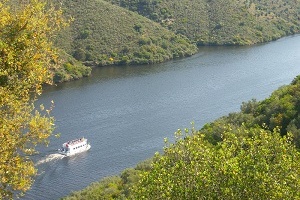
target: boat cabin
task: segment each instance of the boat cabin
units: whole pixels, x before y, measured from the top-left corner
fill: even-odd
[[[59,150],[61,154],[68,155],[66,156],[71,155],[85,151],[89,149],[90,147],[90,146],[86,139],[84,137],[82,138],[66,142],[63,144],[61,149]]]

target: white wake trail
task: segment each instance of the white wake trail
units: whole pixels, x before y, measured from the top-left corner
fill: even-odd
[[[37,162],[36,161],[35,166],[37,166],[41,164],[49,162],[55,160],[62,159],[64,156],[65,158],[65,156],[61,154],[60,154],[57,153],[48,155],[44,158],[43,158]]]

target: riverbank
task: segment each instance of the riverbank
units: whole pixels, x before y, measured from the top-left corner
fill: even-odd
[[[110,66],[114,66],[117,65],[113,62],[109,63],[107,63],[104,65],[98,62],[93,61],[89,61],[81,62],[76,60],[64,52],[61,52],[62,58],[62,62],[64,63],[61,68],[58,68],[54,73],[53,80],[55,84],[59,83],[72,81],[80,79],[92,75],[92,69],[98,67]],[[173,60],[183,59],[191,56],[197,53],[199,53],[200,49],[207,47],[224,47],[233,46],[238,47],[242,45],[220,45],[210,44],[212,45],[198,46],[198,50],[192,53],[179,58],[173,58],[169,60],[165,60],[157,63],[162,63],[169,62]],[[259,45],[261,45],[284,38],[290,37],[292,36],[285,36],[281,38],[276,38],[269,41],[266,41],[262,43],[256,44],[252,44],[252,46]],[[129,64],[124,63],[120,63],[116,66],[128,66]],[[150,61],[143,65],[149,65],[154,64]],[[140,65],[136,63],[132,63],[131,65],[138,66],[136,65]],[[300,34],[298,34],[293,35],[296,36]],[[246,46],[250,46],[248,45],[243,45]]]

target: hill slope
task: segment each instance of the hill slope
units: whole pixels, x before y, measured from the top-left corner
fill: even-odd
[[[74,20],[68,29],[63,31],[59,36],[56,42],[57,46],[63,49],[78,60],[95,65],[122,64],[145,64],[161,62],[171,59],[194,54],[197,50],[195,45],[192,45],[186,37],[177,35],[163,27],[159,24],[137,14],[104,1],[100,0],[81,1],[77,0],[62,0],[61,4],[63,8],[65,16],[72,16]]]
[[[62,55],[62,67],[56,71],[55,81],[59,82],[87,76],[91,73],[91,69],[87,68],[81,64],[97,66],[116,64],[150,64],[191,55],[197,52],[195,44],[200,45],[246,45],[269,41],[291,34],[299,33],[300,27],[300,1],[272,0],[184,0],[96,0],[85,1],[75,0],[63,0],[52,2],[63,8],[65,16],[75,18],[70,27],[59,33],[54,45],[65,51]],[[18,0],[11,0],[12,7],[18,6]],[[72,57],[76,58],[79,62],[75,61]]]
[[[171,1],[165,0],[152,0],[148,1],[136,0],[106,0],[112,3],[136,12],[163,25],[174,32],[183,34],[200,45],[240,45],[253,44],[273,40],[291,34],[298,33],[300,29],[300,24],[299,20],[300,16],[300,1],[268,0],[263,1],[257,0],[176,0]]]

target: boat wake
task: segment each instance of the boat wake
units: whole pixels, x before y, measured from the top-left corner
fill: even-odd
[[[36,161],[35,166],[41,165],[41,164],[49,162],[55,160],[61,159],[65,157],[66,156],[61,154],[55,153],[53,154],[48,155],[37,162]]]

